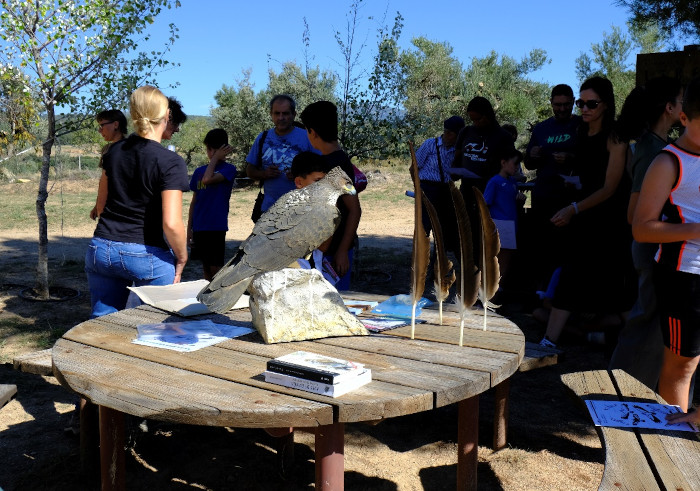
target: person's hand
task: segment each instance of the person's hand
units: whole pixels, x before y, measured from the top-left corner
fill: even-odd
[[[525,203],[526,199],[526,195],[521,191],[518,191],[517,195],[516,196],[516,202],[520,203],[521,204]]]
[[[576,213],[572,204],[560,210],[552,217],[550,221],[555,225],[559,227],[563,226],[568,225],[573,217]]]
[[[553,152],[552,155],[555,162],[559,164],[562,164],[566,162],[567,156],[566,152]]]
[[[98,218],[97,207],[96,205],[90,212],[90,217],[92,220],[96,220]]]
[[[224,160],[226,156],[227,156],[233,152],[233,147],[230,145],[223,145],[223,146],[215,150],[212,159],[214,159],[218,162]]]
[[[264,170],[265,177],[263,178],[267,179],[274,178],[278,177],[281,173],[277,165],[273,165],[268,167]]]
[[[686,413],[667,414],[666,419],[668,424],[687,423],[700,424],[700,411],[692,410]]]
[[[341,277],[346,274],[350,267],[348,253],[346,252],[337,251],[333,259],[332,265],[337,274]]]
[[[535,158],[539,158],[541,155],[541,147],[537,146],[532,146],[529,153],[530,157]]]

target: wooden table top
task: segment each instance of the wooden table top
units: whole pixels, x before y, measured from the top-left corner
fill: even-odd
[[[524,355],[524,336],[515,324],[499,316],[490,315],[488,329],[482,330],[482,314],[478,311],[471,312],[465,325],[464,346],[458,347],[458,321],[455,312],[445,312],[443,326],[437,325],[437,311],[425,308],[421,317],[429,322],[416,325],[415,339],[411,341],[409,325],[378,335],[328,338],[294,343],[264,344],[257,332],[189,353],[132,344],[138,324],[184,320],[179,317],[148,306],[142,306],[81,323],[66,333],[52,349],[54,373],[61,383],[94,403],[139,417],[179,423],[239,427],[312,427],[340,422],[371,421],[424,411],[461,401],[481,393],[503,381],[516,371]],[[339,398],[318,395],[265,382],[262,375],[268,360],[298,350],[303,350],[364,363],[372,370],[372,382]],[[251,325],[250,313],[245,309],[222,315],[197,316],[218,322]],[[381,296],[350,292],[342,297],[359,300],[384,300]]]

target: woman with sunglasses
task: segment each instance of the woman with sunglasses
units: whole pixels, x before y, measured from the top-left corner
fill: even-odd
[[[119,110],[114,109],[110,110],[104,110],[97,114],[95,118],[98,125],[98,131],[103,138],[107,143],[102,147],[99,166],[102,170],[102,157],[108,150],[112,143],[119,141],[125,138],[127,134],[127,121],[125,115]],[[106,200],[107,187],[106,178],[103,170],[98,186],[98,193],[95,206],[90,212],[90,218],[94,220],[98,218],[104,207]]]
[[[86,254],[85,265],[91,296],[92,317],[102,316],[125,308],[129,293],[128,286],[159,285],[178,283],[187,260],[186,235],[182,212],[182,195],[189,187],[186,163],[179,155],[164,148],[160,143],[168,121],[168,100],[156,87],[144,86],[134,91],[130,98],[130,111],[135,133],[111,146],[102,160],[108,187],[106,202]]]
[[[631,231],[626,219],[626,211],[629,194],[629,178],[624,174],[628,144],[615,133],[615,100],[611,82],[601,77],[592,77],[582,84],[576,105],[581,111],[582,123],[577,137],[575,166],[580,177],[580,188],[577,200],[557,212],[550,220],[558,227],[571,227],[571,242],[564,253],[565,259],[552,303],[553,307],[549,318],[545,336],[540,343],[545,346],[554,346],[572,312],[598,314],[601,327],[619,326],[622,321],[620,314],[630,308],[634,300],[635,284],[630,255]]]

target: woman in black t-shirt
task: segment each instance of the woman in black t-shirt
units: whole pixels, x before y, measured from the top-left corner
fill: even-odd
[[[158,89],[145,85],[132,93],[130,100],[130,113],[136,133],[112,145],[103,158],[103,166],[107,181],[107,199],[86,254],[86,270],[91,294],[92,318],[108,314],[125,308],[129,293],[127,286],[164,285],[179,282],[187,257],[186,234],[182,216],[182,192],[188,190],[187,168],[183,158],[159,145],[168,120],[168,100]]]

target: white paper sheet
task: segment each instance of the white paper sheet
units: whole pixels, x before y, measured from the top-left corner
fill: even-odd
[[[146,304],[150,305],[163,310],[187,317],[201,314],[212,313],[207,307],[196,299],[197,294],[210,282],[203,279],[194,281],[184,282],[169,285],[157,286],[127,287],[132,291]],[[244,308],[248,307],[249,295],[243,295],[232,309]]]
[[[231,325],[215,323],[209,320],[191,321],[150,324],[144,324],[137,326],[139,336],[131,342],[135,344],[174,350],[181,352],[191,352],[236,337],[251,333],[254,329],[238,325]]]
[[[611,401],[587,400],[586,403],[594,423],[597,426],[644,428],[668,430],[697,432],[699,428],[689,423],[667,424],[666,414],[673,414],[682,412],[679,406],[667,405],[655,403],[646,403]]]

